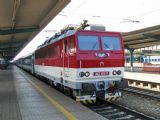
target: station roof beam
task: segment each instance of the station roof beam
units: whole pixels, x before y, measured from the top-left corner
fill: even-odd
[[[157,26],[154,26],[142,29],[129,32],[125,33],[122,33],[122,35],[124,39],[124,45],[125,49],[129,50],[130,54],[130,61],[131,71],[133,71],[133,58],[134,50],[137,49],[151,46],[156,45],[160,45],[160,25],[155,25]]]
[[[11,0],[13,1],[7,0],[0,0],[0,48],[5,48],[9,52],[4,52],[4,50],[5,49],[0,49],[0,54],[3,50],[3,55],[7,57],[7,56],[11,56],[7,58],[9,59],[13,59],[18,52],[31,40],[56,16],[71,0]],[[20,44],[16,43],[20,41]],[[9,54],[12,52],[12,55]]]
[[[32,32],[39,31],[39,28],[37,27],[32,27],[34,28],[30,28],[16,29],[10,29],[4,30],[0,30],[0,35],[4,35],[13,34],[19,33]]]
[[[160,25],[155,25],[157,26],[154,26],[138,30],[132,31],[133,32],[122,33],[124,40],[124,45],[126,49],[131,48],[135,49],[147,47],[155,45],[160,45]]]

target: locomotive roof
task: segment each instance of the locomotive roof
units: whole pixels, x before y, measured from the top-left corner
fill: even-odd
[[[48,39],[41,45],[37,47],[37,50],[46,46],[62,39],[66,37],[70,36],[74,34],[78,31],[85,30],[85,28],[90,27],[90,30],[93,31],[103,31],[104,33],[105,29],[105,26],[101,25],[92,24],[92,25],[87,24],[88,20],[83,20],[83,24],[82,22],[79,27],[71,26],[69,25],[62,29],[61,32],[55,34],[55,35]]]
[[[59,33],[56,33],[55,35],[48,39],[41,45],[37,47],[37,50],[42,48],[46,46],[56,42],[66,37],[73,35],[78,31],[82,31],[81,30],[67,30]],[[107,32],[105,31],[97,31],[100,32]],[[116,33],[120,33],[118,32],[113,32]],[[88,31],[88,30],[84,30],[86,31]],[[83,31],[84,31],[83,29],[82,32]],[[95,32],[97,32],[96,30]]]
[[[44,47],[55,42],[60,40],[64,38],[72,35],[76,33],[78,30],[69,30],[65,31],[65,32],[61,34],[62,33],[58,33],[53,36],[45,41],[42,45],[38,46],[37,50],[38,49],[43,48]]]

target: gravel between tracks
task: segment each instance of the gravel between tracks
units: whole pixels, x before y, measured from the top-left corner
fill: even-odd
[[[136,110],[138,112],[144,113],[144,114],[155,117],[155,118],[160,119],[160,101],[153,99],[145,97],[138,95],[136,95],[132,93],[125,92],[124,91],[123,96],[120,100],[115,103],[117,103],[121,105],[125,106],[133,110]]]

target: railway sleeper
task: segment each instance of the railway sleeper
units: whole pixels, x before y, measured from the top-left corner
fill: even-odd
[[[115,113],[111,113],[107,115],[104,115],[105,117],[113,119],[113,118],[117,118],[126,116],[127,114],[124,112],[113,112]]]

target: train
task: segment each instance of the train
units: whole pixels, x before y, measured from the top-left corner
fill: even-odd
[[[86,103],[95,103],[98,98],[103,100],[112,102],[118,99],[123,95],[120,89],[126,87],[127,83],[123,80],[124,70],[124,60],[125,62],[124,53],[124,48],[122,35],[118,32],[114,32],[106,31],[104,26],[94,25],[88,25],[85,20],[78,28],[76,27],[69,26],[64,29],[59,33],[57,33],[47,40],[41,45],[31,54],[21,58],[16,61],[16,65],[28,71],[33,75],[43,77],[47,79],[49,83],[57,88],[64,89],[62,90],[66,91],[74,97],[76,101],[80,101]],[[85,29],[86,27],[90,27],[90,29]]]
[[[142,63],[150,65],[158,65],[159,67],[160,63],[160,54],[159,56],[157,55],[145,55],[136,57],[134,55],[134,62],[137,63]],[[130,61],[130,57],[127,56],[126,58],[126,62],[129,63]]]
[[[145,56],[143,57],[144,63],[149,63],[153,65],[160,65],[160,56]]]
[[[9,64],[9,62],[3,58],[0,58],[0,69],[7,69],[7,68]]]

